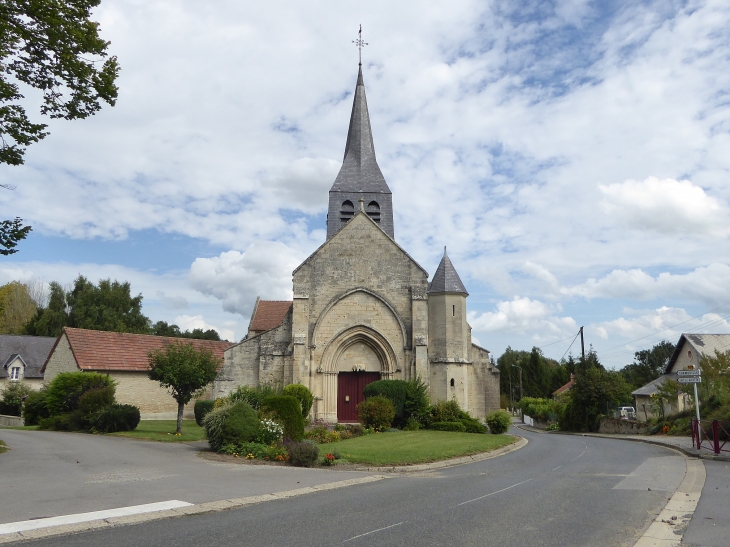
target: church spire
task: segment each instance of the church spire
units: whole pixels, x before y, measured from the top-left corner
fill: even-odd
[[[444,248],[444,254],[431,282],[429,283],[428,293],[461,293],[467,296],[469,295],[447,254],[445,246]]]
[[[358,201],[362,198],[365,204],[365,211],[390,237],[394,239],[392,203],[392,194],[377,163],[375,154],[362,70],[362,64],[359,68],[343,162],[342,166],[330,190],[327,223],[327,240],[336,233],[355,215]],[[364,44],[360,34],[356,45],[361,49]]]

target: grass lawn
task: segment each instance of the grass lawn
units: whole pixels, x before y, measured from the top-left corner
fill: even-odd
[[[185,442],[205,440],[206,438],[204,429],[196,424],[195,420],[183,420],[182,435],[177,437],[175,434],[177,424],[176,420],[141,420],[136,429],[132,431],[112,433],[111,435],[128,437],[139,439],[145,439],[166,442]]]
[[[17,430],[38,430],[38,426],[36,425],[34,426],[0,426],[0,430],[4,429]]]
[[[372,434],[327,445],[319,445],[321,455],[329,450],[337,450],[345,461],[374,465],[401,465],[425,463],[490,451],[510,444],[516,441],[515,437],[504,435],[481,434],[435,431],[401,431],[397,432]]]
[[[0,455],[8,450],[6,445],[4,441],[0,440]]]

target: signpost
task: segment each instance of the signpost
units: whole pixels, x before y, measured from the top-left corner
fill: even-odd
[[[700,376],[695,376],[691,377],[682,377],[678,378],[678,383],[683,384],[697,384],[701,383],[701,379],[702,380]]]
[[[700,376],[702,371],[698,370],[679,370],[681,371],[677,371],[677,375],[680,377]]]
[[[694,395],[697,419],[698,437],[698,451],[701,451],[701,430],[699,402],[697,384],[701,383],[701,371],[698,369],[694,369],[693,365],[689,365],[693,368],[677,371],[678,379],[678,383],[683,384],[693,384],[694,390]]]

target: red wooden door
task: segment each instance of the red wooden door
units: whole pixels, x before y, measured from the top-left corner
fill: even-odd
[[[380,373],[374,372],[339,372],[338,377],[337,410],[337,416],[338,422],[357,422],[357,413],[356,406],[364,400],[363,390],[368,384],[380,379]]]

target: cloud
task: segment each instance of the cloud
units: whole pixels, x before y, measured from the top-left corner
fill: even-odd
[[[604,196],[602,206],[606,212],[617,220],[637,229],[648,229],[663,234],[676,234],[686,236],[698,235],[703,236],[725,237],[730,234],[730,208],[719,199],[707,195],[705,191],[688,180],[679,181],[671,179],[660,180],[654,176],[641,181],[629,180],[618,184],[598,185]]]
[[[182,331],[200,329],[204,331],[211,330],[216,330],[223,340],[235,341],[235,338],[233,330],[219,328],[206,322],[201,315],[192,316],[188,315],[182,315],[175,318],[175,323],[179,326]]]
[[[278,300],[291,300],[293,296],[292,291],[292,272],[300,263],[296,252],[284,244],[276,242],[258,242],[250,246],[245,252],[231,251],[222,253],[217,257],[196,259],[190,269],[190,282],[194,288],[204,294],[212,296],[220,300],[225,311],[250,316],[257,296],[263,299]]]

